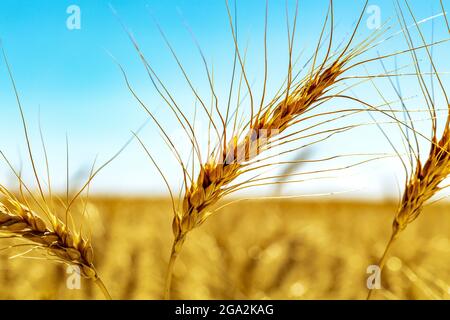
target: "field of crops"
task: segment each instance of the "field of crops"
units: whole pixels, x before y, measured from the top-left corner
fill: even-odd
[[[389,237],[396,204],[322,200],[318,201],[265,201],[243,202],[227,207],[208,220],[204,226],[191,233],[175,267],[172,296],[176,299],[364,299],[366,295],[367,267],[378,259]],[[114,299],[158,299],[162,297],[165,273],[172,239],[170,203],[162,199],[94,199],[88,209],[97,269]],[[376,292],[373,298],[388,299],[448,299],[450,295],[450,241],[448,233],[450,229],[450,206],[443,204],[427,207],[420,219],[408,228],[394,246],[382,276],[383,289]],[[28,259],[32,254],[10,258],[25,251],[19,247],[0,251],[0,299],[67,299],[102,298],[101,293],[88,280],[82,280],[80,289],[70,291],[66,284],[69,275],[66,266],[48,261],[37,261]]]

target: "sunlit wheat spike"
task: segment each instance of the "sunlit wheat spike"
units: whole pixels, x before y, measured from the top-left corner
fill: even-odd
[[[219,201],[225,195],[235,191],[233,183],[239,176],[243,174],[256,158],[267,150],[271,142],[280,137],[288,128],[301,121],[301,116],[323,101],[332,98],[332,94],[328,94],[338,82],[350,60],[357,56],[356,49],[350,50],[351,44],[357,28],[344,49],[332,55],[333,6],[330,2],[330,9],[327,18],[331,17],[331,34],[326,55],[321,62],[317,63],[317,52],[313,60],[310,71],[304,79],[295,82],[292,72],[292,50],[296,25],[297,13],[295,14],[294,21],[289,39],[289,66],[286,86],[277,97],[267,104],[263,105],[265,90],[264,88],[262,101],[257,110],[253,110],[254,102],[250,84],[246,75],[244,63],[239,50],[230,12],[227,6],[233,39],[235,44],[235,51],[250,98],[250,119],[247,125],[227,138],[227,127],[223,126],[222,140],[213,151],[206,162],[200,165],[199,174],[190,186],[186,186],[184,196],[173,220],[173,231],[175,238],[172,250],[166,282],[165,297],[169,298],[172,271],[175,260],[185,240],[187,234],[193,229],[201,225],[212,213],[211,207]],[[319,47],[321,43],[322,35],[319,41]]]
[[[7,202],[8,206],[0,202],[0,234],[19,238],[30,244],[35,250],[45,250],[47,254],[66,264],[78,266],[82,276],[93,281],[99,285],[106,297],[110,298],[109,294],[103,284],[96,271],[93,263],[94,257],[92,246],[90,240],[83,238],[81,234],[72,231],[59,219],[54,216],[50,226],[27,206],[21,203],[9,192],[1,185],[0,192]]]
[[[41,141],[45,157],[49,201],[44,192],[33,154],[24,113],[19,93],[5,51],[2,46],[2,53],[12,85],[21,117],[28,155],[39,192],[37,198],[22,179],[21,174],[17,173],[5,154],[0,149],[0,155],[17,178],[19,183],[20,200],[0,183],[0,239],[5,238],[25,241],[25,246],[32,248],[25,253],[41,250],[46,254],[46,259],[60,262],[65,264],[79,267],[80,275],[87,279],[91,280],[99,287],[106,299],[112,299],[109,293],[94,267],[94,253],[90,239],[83,236],[80,231],[76,231],[70,208],[73,203],[89,185],[95,175],[118,155],[122,150],[98,169],[91,172],[88,181],[74,197],[70,200],[67,192],[67,200],[64,206],[65,211],[64,215],[65,221],[61,220],[53,207],[52,198],[58,198],[62,204],[65,202],[52,194],[51,187],[50,174],[48,157],[43,136],[42,129],[40,128]],[[41,211],[42,217],[32,208],[28,199]],[[14,245],[7,248],[14,248],[19,245]]]
[[[51,230],[44,221],[34,212],[26,206],[20,203],[8,192],[2,187],[0,191],[10,204],[11,209],[0,203],[0,229],[2,232],[17,236],[48,248],[50,252],[65,261],[69,263],[78,265],[82,271],[82,275],[87,278],[96,278],[96,273],[93,267],[93,250],[90,242],[79,235],[73,234],[61,220],[55,218]]]
[[[438,134],[438,120],[434,97],[434,88],[430,89],[427,84],[421,71],[419,60],[415,51],[410,51],[413,59],[418,81],[431,118],[432,132],[430,140],[430,149],[425,160],[421,160],[420,155],[420,151],[417,142],[415,150],[408,138],[407,144],[409,149],[414,149],[413,153],[414,157],[409,159],[410,162],[409,167],[404,161],[403,163],[407,176],[402,197],[392,225],[392,233],[390,239],[378,264],[382,271],[386,261],[391,247],[402,231],[406,229],[408,225],[418,218],[422,212],[425,204],[443,188],[441,183],[450,175],[450,105],[446,89],[439,75],[430,50],[426,47],[426,53],[431,65],[432,72],[438,83],[439,87],[448,109],[444,127],[441,135]],[[406,7],[415,24],[422,43],[426,43],[425,38],[420,28],[408,2],[405,0]],[[398,11],[399,21],[401,25],[406,26],[406,20],[402,10],[399,5],[397,11]],[[411,48],[412,46],[412,36],[406,27],[405,30],[405,38]],[[371,299],[374,289],[369,289],[367,299]],[[417,139],[417,132],[413,131],[414,139]]]

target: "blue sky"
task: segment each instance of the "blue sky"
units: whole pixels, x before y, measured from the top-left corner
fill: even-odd
[[[208,88],[202,62],[191,36],[183,23],[188,24],[198,40],[209,63],[213,65],[218,92],[225,93],[232,64],[233,45],[224,1],[189,0],[167,1],[137,0],[130,1],[76,0],[1,0],[0,5],[0,35],[15,77],[26,115],[34,150],[39,163],[40,172],[44,175],[38,123],[39,113],[47,145],[54,184],[61,189],[64,184],[66,138],[68,134],[72,185],[77,186],[77,177],[85,173],[97,155],[99,164],[115,153],[147,117],[127,89],[120,71],[108,53],[112,54],[124,67],[135,89],[170,132],[177,133],[176,124],[154,90],[136,53],[110,6],[114,7],[120,18],[131,31],[160,76],[181,103],[187,114],[192,114],[193,97],[159,33],[154,20],[159,23],[177,52],[198,90],[208,97]],[[122,155],[96,178],[93,191],[100,193],[161,193],[165,188],[138,143],[132,143]],[[0,65],[0,147],[16,167],[23,165],[24,175],[32,182],[18,110],[3,61]],[[264,0],[237,0],[240,43],[243,47],[248,42],[249,73],[256,82],[262,76],[263,57],[262,44],[264,25]],[[274,90],[286,73],[286,34],[285,1],[271,0],[269,4],[269,26],[270,90]],[[328,4],[326,0],[316,1],[300,1],[297,52],[304,48],[309,52],[314,49]],[[155,126],[149,125],[142,132],[143,139],[174,183],[179,182],[179,172],[173,169],[176,164],[162,142]],[[335,0],[336,41],[344,39],[362,10],[364,1]],[[441,10],[437,1],[410,1],[418,19],[425,18]],[[77,5],[81,11],[81,30],[69,30],[65,24],[69,15],[66,11],[70,5]],[[392,1],[374,0],[369,4],[380,6],[383,21],[393,16]],[[373,146],[382,150],[387,145],[377,131],[373,129]],[[379,50],[392,51],[402,48],[401,41],[392,41]],[[436,19],[436,39],[444,37],[443,19]],[[393,174],[388,171],[380,174],[380,180],[370,184],[384,190],[384,173],[388,179]],[[354,135],[352,144],[356,150],[364,144],[362,135]],[[3,163],[0,172],[3,179],[10,182],[11,174]],[[361,35],[368,35],[365,14],[361,30]],[[289,11],[292,17],[295,1],[289,1]],[[338,143],[325,147],[324,151],[332,151]],[[320,187],[313,186],[311,190],[321,193]],[[362,95],[369,96],[374,93],[362,91]],[[436,57],[444,53],[436,49]]]

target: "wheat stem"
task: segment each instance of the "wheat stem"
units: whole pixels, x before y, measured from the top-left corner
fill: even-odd
[[[383,254],[379,261],[378,265],[380,274],[380,277],[388,256],[388,254],[392,245],[397,237],[399,233],[399,232],[398,228],[394,228],[392,232],[391,236],[386,246]],[[368,292],[368,294],[366,300],[370,300],[372,296],[374,289],[370,288]]]
[[[173,275],[173,271],[176,260],[180,252],[185,239],[184,236],[180,236],[175,238],[173,243],[170,257],[166,276],[164,292],[164,300],[170,300],[171,288],[172,279]]]
[[[97,278],[94,282],[102,292],[106,300],[112,300],[112,298],[103,282],[100,277],[97,277]]]

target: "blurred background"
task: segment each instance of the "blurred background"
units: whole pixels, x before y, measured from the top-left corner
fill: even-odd
[[[396,208],[395,203],[322,201],[264,201],[246,202],[226,208],[190,234],[175,268],[172,298],[177,299],[366,299],[367,267],[379,258],[390,235],[392,215]],[[164,200],[132,199],[125,200],[95,199],[89,209],[97,269],[114,299],[161,299],[172,237],[169,214],[170,204]],[[440,204],[427,209],[417,222],[409,227],[394,246],[383,274],[383,289],[376,292],[373,298],[386,299],[450,299],[450,246],[448,234],[450,227],[449,206]],[[23,258],[10,259],[3,253],[0,257],[0,299],[101,299],[102,295],[90,281],[82,280],[81,290],[69,290],[66,285],[67,275],[65,266],[43,261],[30,261]]]
[[[22,0],[2,0],[0,4],[0,36],[19,91],[40,178],[46,180],[44,141],[49,162],[51,182],[55,193],[73,195],[88,179],[92,166],[98,167],[118,152],[137,131],[176,193],[180,188],[181,169],[158,130],[128,90],[117,63],[123,67],[134,89],[188,159],[190,152],[188,141],[164,102],[157,94],[127,34],[132,34],[150,63],[190,119],[196,118],[196,132],[202,144],[206,141],[207,119],[197,112],[195,99],[158,29],[159,24],[200,95],[210,102],[211,94],[201,56],[196,47],[197,40],[214,75],[214,82],[224,111],[233,66],[234,50],[225,1],[185,0],[156,1]],[[359,113],[339,121],[339,126],[357,124],[361,126],[284,157],[284,161],[309,160],[340,156],[329,161],[274,168],[277,173],[323,171],[320,175],[302,182],[256,188],[240,192],[227,201],[249,199],[226,207],[208,220],[205,225],[191,233],[175,269],[173,298],[185,299],[364,299],[366,294],[367,266],[376,262],[389,238],[392,220],[404,184],[405,174],[398,157],[375,123],[380,124],[392,143],[403,152],[403,138],[395,123],[379,114]],[[96,254],[96,266],[115,299],[162,299],[163,282],[172,239],[171,222],[173,215],[164,182],[138,142],[132,141],[119,156],[99,173],[91,183],[87,222]],[[418,221],[411,225],[395,245],[383,276],[383,289],[376,296],[386,299],[448,299],[450,295],[449,204],[445,201],[428,206]],[[89,282],[83,281],[81,290],[68,290],[66,267],[19,257],[10,259],[21,250],[9,250],[6,240],[0,249],[0,299],[69,299],[102,298]],[[411,54],[399,54],[351,71],[350,76],[385,75],[387,71],[402,74],[391,83],[384,77],[374,77],[372,82],[350,77],[351,95],[378,106],[391,102],[393,108],[401,108],[398,91],[416,123],[416,129],[428,137],[430,130],[430,119],[414,70]],[[359,57],[357,61],[408,50],[393,2],[389,0],[371,0],[363,13],[364,1],[335,0],[334,5],[334,50],[348,41],[360,15],[362,19],[354,44],[386,26],[386,31],[375,41],[376,47]],[[5,63],[0,63],[0,149],[32,190],[35,186],[19,113]],[[246,50],[246,67],[254,91],[260,95],[264,73],[264,30],[265,0],[238,1],[230,1],[230,9],[237,22],[238,42],[242,51]],[[286,77],[288,58],[286,8],[292,25],[296,1],[269,1],[268,32],[268,98],[273,95]],[[294,51],[299,60],[296,71],[300,71],[315,52],[329,4],[327,0],[299,2],[298,21]],[[410,0],[409,4],[428,43],[447,40],[448,32],[439,0],[428,1]],[[431,65],[426,50],[417,53],[440,116],[446,112],[445,100],[435,77],[430,75]],[[448,45],[444,42],[432,47],[433,60],[444,84],[448,84]],[[4,160],[0,166],[0,182],[12,191],[17,190],[17,179]],[[424,44],[405,3],[401,2],[416,47]],[[322,106],[320,110],[362,108],[357,103],[340,99]],[[420,138],[422,156],[427,154],[430,142]],[[352,167],[356,163],[368,159],[378,160]],[[444,189],[435,200],[448,196]],[[241,104],[248,109],[248,95]],[[324,56],[327,48],[321,48],[319,58]]]

